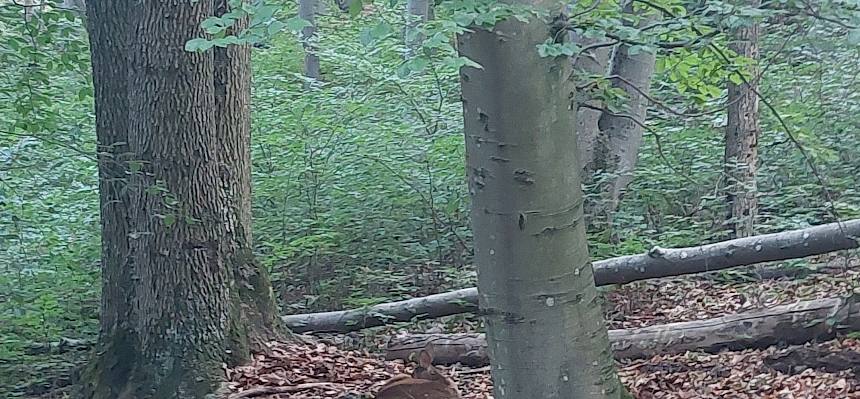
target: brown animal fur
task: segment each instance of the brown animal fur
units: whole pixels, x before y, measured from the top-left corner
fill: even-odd
[[[423,349],[419,355],[418,367],[413,371],[412,376],[398,375],[388,380],[376,394],[375,399],[460,399],[461,397],[455,383],[432,366],[432,355]]]

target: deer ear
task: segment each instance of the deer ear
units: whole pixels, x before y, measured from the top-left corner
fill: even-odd
[[[422,349],[419,354],[418,358],[418,362],[419,366],[425,368],[429,368],[432,364],[432,355],[426,350]]]

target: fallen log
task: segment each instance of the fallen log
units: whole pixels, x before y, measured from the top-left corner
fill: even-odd
[[[51,353],[61,353],[80,350],[89,350],[95,343],[95,339],[80,339],[61,337],[59,341],[42,343],[29,343],[25,349],[25,353],[32,355]]]
[[[810,341],[832,339],[836,334],[860,330],[860,294],[845,298],[834,298],[806,301],[704,320],[673,323],[642,328],[609,331],[610,343],[617,359],[645,358],[660,354],[674,354],[696,351],[715,353],[723,349],[736,350],[764,347],[779,344],[801,344]],[[428,348],[434,353],[434,362],[441,364],[461,363],[473,367],[479,367],[489,364],[485,334],[420,334],[396,336],[389,340],[386,350],[386,359],[405,359],[424,348]]]
[[[641,280],[706,272],[759,263],[799,258],[847,249],[857,248],[860,235],[860,219],[845,222],[822,225],[796,230],[737,239],[694,247],[667,249],[655,247],[647,253],[597,261],[593,263],[595,282],[598,286],[628,283]],[[348,332],[387,324],[473,312],[477,310],[478,293],[475,287],[396,302],[382,304],[360,309],[282,316],[284,323],[295,332]]]

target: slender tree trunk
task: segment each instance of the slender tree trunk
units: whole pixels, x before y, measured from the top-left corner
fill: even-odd
[[[304,76],[317,80],[321,78],[320,66],[320,62],[319,58],[316,54],[316,49],[313,43],[316,30],[316,23],[315,19],[319,0],[299,0],[299,17],[309,22],[311,25],[302,29],[301,35],[305,51],[304,66]]]
[[[603,113],[600,117],[598,124],[600,132],[596,144],[595,157],[595,170],[607,174],[601,185],[602,201],[596,208],[592,219],[598,227],[604,227],[611,232],[614,214],[626,189],[632,181],[643,137],[643,128],[639,123],[645,123],[648,101],[642,93],[648,93],[654,71],[656,58],[654,53],[642,52],[632,55],[630,45],[620,45],[614,53],[610,75],[613,79],[613,86],[624,91],[628,99],[626,116]],[[639,25],[644,26],[654,23],[660,16],[653,11],[647,10],[650,14],[642,18]],[[625,6],[624,13],[643,12],[633,9],[633,2],[628,2]]]
[[[406,8],[407,14],[407,20],[406,27],[404,31],[404,38],[409,51],[408,57],[417,53],[424,39],[423,35],[418,34],[417,30],[423,23],[427,22],[430,14],[431,0],[407,0],[407,4]]]
[[[343,12],[347,12],[352,5],[353,2],[358,0],[334,0],[339,9]]]
[[[534,20],[527,23],[511,20],[497,24],[491,32],[478,28],[457,38],[461,53],[482,65],[484,69],[462,68],[461,75],[469,182],[472,199],[472,220],[475,237],[475,260],[479,270],[479,305],[486,322],[496,398],[620,398],[627,396],[614,371],[614,366],[588,255],[582,218],[582,197],[577,163],[576,138],[569,132],[574,112],[570,109],[569,60],[539,57],[535,47],[553,34],[547,21]]]
[[[23,14],[25,21],[30,21],[33,17],[39,4],[37,0],[22,0],[14,3],[20,5],[23,9]]]
[[[86,5],[85,4],[85,0],[62,0],[61,7],[65,9],[72,10],[76,12],[83,13],[85,10]]]
[[[591,108],[578,107],[576,118],[576,129],[579,165],[582,170],[582,177],[585,182],[590,181],[594,173],[594,154],[595,144],[599,133],[598,122],[602,112]],[[612,52],[612,47],[601,47],[589,51],[576,57],[573,67],[577,75],[576,81],[580,84],[596,77],[604,77],[608,71],[608,65]],[[601,40],[582,37],[571,31],[570,38],[581,47],[586,47],[601,42]],[[603,104],[600,100],[589,96],[581,99],[582,103],[597,108],[602,108]],[[577,93],[582,97],[588,93]]]
[[[730,238],[751,236],[755,234],[755,220],[757,213],[757,186],[756,179],[758,156],[757,144],[760,131],[759,120],[759,101],[754,91],[746,83],[736,84],[728,81],[728,118],[725,137],[725,152],[726,198],[728,211],[727,222]],[[758,43],[760,26],[757,22],[734,29],[729,47],[739,55],[757,61],[759,53]],[[756,85],[757,68],[752,68],[752,79],[748,79],[751,85]],[[760,0],[747,0],[747,5],[757,8],[761,4]]]
[[[225,393],[223,364],[234,364],[246,360],[253,345],[277,335],[279,324],[268,279],[251,255],[249,144],[249,55],[247,46],[193,53],[184,51],[186,41],[204,35],[199,24],[216,11],[213,2],[165,2],[149,0],[125,9],[105,0],[88,1],[99,136],[127,146],[121,154],[128,154],[128,183],[120,200],[112,202],[113,219],[104,218],[105,246],[105,287],[101,338],[96,355],[83,375],[82,398],[202,398]],[[218,0],[217,12],[226,12],[226,0]],[[103,201],[112,197],[102,192]],[[119,133],[128,135],[120,142]]]

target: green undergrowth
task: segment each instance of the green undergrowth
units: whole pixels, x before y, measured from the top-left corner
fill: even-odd
[[[403,67],[405,48],[400,37],[400,9],[378,7],[355,21],[330,9],[319,20],[323,82],[309,82],[301,77],[302,48],[292,35],[282,34],[254,51],[253,134],[254,231],[259,261],[270,269],[280,305],[285,313],[351,308],[474,285],[465,172],[462,120],[457,70],[442,60],[447,54],[440,50],[422,70],[406,74]],[[38,387],[50,379],[42,370],[63,370],[79,356],[30,356],[25,349],[33,342],[54,342],[61,337],[92,338],[96,332],[99,301],[99,217],[92,106],[85,40],[78,20],[53,32],[76,36],[82,42],[49,40],[25,51],[10,45],[26,35],[9,15],[0,13],[0,56],[9,67],[0,80],[0,262],[0,398],[21,393],[20,384]],[[855,47],[796,36],[783,45],[786,36],[778,31],[763,44],[771,62],[761,90],[790,129],[790,136],[772,112],[764,112],[759,150],[760,232],[772,232],[860,216],[860,137],[857,120],[859,91],[844,80],[859,73]],[[645,252],[653,246],[687,246],[723,239],[724,206],[721,197],[724,113],[684,119],[654,106],[634,181],[617,212],[612,230],[588,232],[593,259]],[[707,102],[696,102],[678,77],[701,80],[695,65],[665,62],[655,77],[652,94],[673,108],[693,113],[716,107],[723,89]],[[50,60],[62,59],[70,65],[46,67]]]

